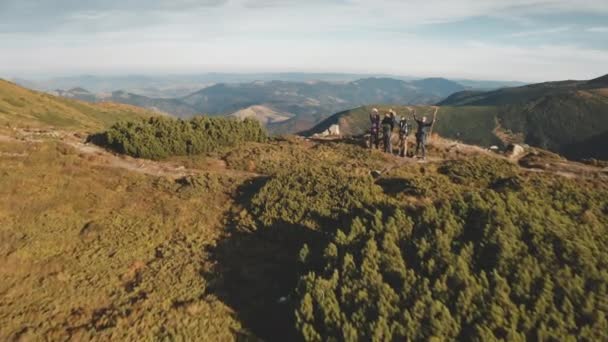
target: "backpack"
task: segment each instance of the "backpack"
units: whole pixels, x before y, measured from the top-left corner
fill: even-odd
[[[400,135],[405,136],[407,136],[408,135],[410,126],[408,122],[406,121],[400,121],[399,124],[400,129],[399,130]]]

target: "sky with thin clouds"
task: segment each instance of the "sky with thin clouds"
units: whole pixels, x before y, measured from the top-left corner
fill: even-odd
[[[0,0],[0,77],[21,77],[43,75],[166,73],[243,72],[336,72],[407,75],[411,76],[534,81],[593,78],[608,73],[608,1],[600,0],[311,0]]]

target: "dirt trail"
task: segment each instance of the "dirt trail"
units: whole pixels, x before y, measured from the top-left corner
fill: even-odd
[[[218,173],[239,177],[252,178],[262,176],[256,173],[229,169],[224,160],[210,158],[205,160],[205,166],[200,168],[188,168],[176,162],[168,161],[155,161],[114,154],[98,146],[84,142],[85,136],[77,132],[49,130],[14,129],[12,134],[0,132],[0,142],[17,143],[40,143],[51,140],[58,141],[73,148],[86,158],[89,163],[96,166],[117,168],[148,175],[165,177],[176,179],[206,173]],[[381,172],[383,173],[410,163],[437,163],[446,159],[437,155],[448,155],[460,158],[476,155],[488,155],[497,158],[509,158],[477,146],[465,144],[433,135],[429,141],[428,149],[435,152],[425,160],[413,158],[402,158],[394,156]],[[600,177],[608,179],[608,169],[583,164],[565,160],[549,160],[533,158],[525,158],[530,154],[526,154],[517,160],[513,160],[525,171],[550,173],[564,177],[580,179]],[[27,153],[0,152],[0,156],[19,157],[26,157]],[[439,107],[433,106],[437,112]],[[410,143],[410,149],[415,147]]]
[[[205,173],[217,173],[242,177],[257,177],[261,175],[255,173],[228,169],[226,162],[220,159],[207,159],[205,169],[198,169],[188,168],[175,162],[149,160],[114,154],[98,146],[84,142],[85,137],[77,132],[20,129],[14,131],[15,136],[4,134],[0,132],[0,142],[40,143],[50,139],[58,141],[75,149],[93,165],[98,166],[124,169],[130,171],[153,176],[161,176],[175,179]],[[20,153],[19,156],[27,156]]]
[[[465,144],[457,141],[443,138],[434,134],[428,143],[427,148],[431,155],[424,160],[413,158],[402,158],[395,155],[389,157],[389,164],[382,170],[377,170],[384,173],[397,168],[406,164],[417,163],[421,164],[434,163],[438,163],[448,159],[457,159],[483,155],[499,159],[508,160],[518,165],[524,172],[541,173],[548,173],[572,179],[592,179],[597,178],[604,179],[608,179],[608,168],[604,168],[580,163],[563,159],[547,159],[533,149],[515,159],[510,158],[506,155],[496,153],[484,148],[478,146]],[[415,149],[410,140],[410,147]]]

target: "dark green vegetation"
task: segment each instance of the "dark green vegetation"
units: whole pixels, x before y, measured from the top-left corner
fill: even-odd
[[[522,180],[514,176],[510,179],[494,178],[494,187],[455,191],[450,201],[443,200],[421,209],[397,208],[358,216],[333,234],[330,241],[313,254],[306,247],[301,253],[312,271],[301,278],[298,290],[297,327],[306,340],[314,341],[332,336],[344,340],[427,340],[432,338],[470,340],[554,340],[569,339],[602,340],[607,337],[608,279],[606,260],[606,190],[587,193],[570,182],[536,179]],[[476,178],[471,178],[468,185],[478,182]]]
[[[514,88],[509,88],[483,93],[456,93],[440,103],[441,106],[478,106],[482,108],[494,108],[493,113],[486,113],[495,117],[502,130],[522,135],[523,142],[557,152],[573,159],[596,158],[606,158],[606,133],[608,133],[608,75],[589,81],[574,81],[550,82]]]
[[[514,88],[506,88],[489,92],[480,92],[468,91],[456,93],[439,103],[440,108],[435,131],[445,137],[462,141],[467,143],[485,146],[513,143],[523,143],[549,150],[577,160],[590,158],[605,159],[608,128],[608,80],[606,76],[590,81],[576,81],[550,82]],[[368,116],[372,106],[367,106],[341,112],[327,119],[305,134],[322,132],[332,124],[340,124],[342,134],[357,135],[367,133],[369,126]],[[398,115],[409,114],[410,110],[406,107],[397,106]],[[418,112],[433,113],[429,107],[409,107],[417,108]],[[388,106],[381,106],[381,111],[387,110]]]
[[[589,340],[607,339],[608,286],[607,241],[608,213],[608,188],[605,180],[576,181],[553,176],[523,173],[517,166],[501,159],[483,156],[423,166],[409,165],[396,168],[375,181],[365,173],[375,162],[361,155],[357,165],[340,167],[340,160],[324,153],[329,146],[339,151],[346,147],[339,144],[315,147],[312,151],[280,144],[284,149],[273,148],[272,152],[252,146],[249,154],[241,152],[237,159],[245,165],[265,160],[268,153],[282,154],[285,169],[266,164],[264,171],[273,174],[256,188],[253,194],[235,214],[236,227],[246,237],[266,240],[273,247],[248,257],[266,260],[259,276],[273,279],[272,291],[257,290],[270,301],[297,289],[288,307],[277,306],[282,325],[291,323],[283,317],[294,308],[296,312],[295,325],[305,340],[424,340],[433,338],[470,340],[583,338]],[[316,155],[321,165],[298,166],[308,153]],[[306,243],[297,256],[299,264],[290,259],[299,243]],[[273,332],[270,323],[255,321],[268,335]],[[250,283],[270,283],[251,275]],[[232,268],[227,277],[236,277]],[[264,312],[261,304],[254,312]]]
[[[249,119],[241,121],[224,118],[197,117],[189,120],[174,119],[165,117],[154,117],[146,120],[122,122],[118,122],[102,133],[94,135],[89,139],[102,146],[107,147],[117,152],[140,158],[159,159],[176,156],[194,155],[216,151],[222,148],[230,147],[249,142],[264,142],[267,138],[265,131],[257,121]]]

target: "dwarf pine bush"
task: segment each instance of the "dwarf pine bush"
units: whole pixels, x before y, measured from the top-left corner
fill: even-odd
[[[330,230],[332,236],[319,248],[304,247],[297,257],[304,266],[296,292],[296,326],[304,340],[384,341],[405,340],[607,340],[608,334],[608,192],[575,181],[537,176],[517,180],[517,186],[492,187],[495,179],[510,179],[517,172],[507,164],[492,166],[488,160],[474,159],[460,165],[448,162],[440,169],[452,179],[454,187],[460,187],[460,193],[415,210],[406,207],[389,210],[381,207],[372,214],[355,215],[342,229]],[[467,175],[479,173],[481,183],[471,188],[472,179]]]
[[[110,127],[107,131],[92,138],[92,140],[117,152],[140,158],[160,159],[172,156],[178,156],[198,154],[212,152],[224,147],[229,147],[245,142],[264,142],[268,137],[258,121],[247,119],[241,121],[225,118],[215,118],[199,116],[189,120],[174,119],[165,117],[155,117],[139,121],[120,122]]]

